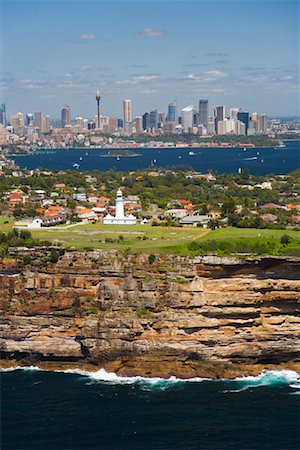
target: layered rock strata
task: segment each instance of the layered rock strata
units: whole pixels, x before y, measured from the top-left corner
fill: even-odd
[[[22,267],[20,255],[0,261],[0,303],[1,315],[0,326],[2,365],[21,364],[37,364],[46,367],[85,367],[94,370],[101,367],[119,374],[152,376],[207,377],[232,377],[244,374],[257,374],[264,368],[278,368],[299,369],[299,346],[300,258],[272,258],[244,259],[209,257],[189,258],[162,256],[150,264],[147,255],[122,255],[112,252],[68,252],[55,264],[34,265]],[[31,257],[42,258],[32,250]]]

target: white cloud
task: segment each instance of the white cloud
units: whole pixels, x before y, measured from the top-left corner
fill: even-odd
[[[158,75],[154,75],[151,74],[147,75],[137,75],[133,76],[133,79],[136,81],[149,81],[158,79],[159,77]]]
[[[141,34],[150,37],[161,37],[166,35],[167,34],[166,30],[159,28],[145,28],[139,33]]]
[[[138,93],[141,95],[152,95],[157,93],[157,91],[156,90],[144,89],[146,90],[142,90]]]
[[[94,40],[96,37],[96,35],[91,33],[92,34],[85,33],[87,34],[84,34],[80,35],[80,39],[83,40]]]
[[[212,71],[207,71],[202,74],[197,75],[193,73],[188,74],[186,78],[189,80],[192,80],[197,81],[203,83],[209,83],[214,82],[220,79],[228,76],[228,74],[227,73],[216,70],[210,70]]]

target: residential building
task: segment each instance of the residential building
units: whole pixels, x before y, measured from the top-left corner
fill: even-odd
[[[130,133],[130,129],[132,121],[132,102],[130,99],[126,99],[124,100],[123,101],[123,124],[125,133]]]

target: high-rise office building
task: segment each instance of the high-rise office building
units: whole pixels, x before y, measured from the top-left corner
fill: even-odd
[[[223,121],[225,118],[225,106],[217,106],[213,108],[214,116],[214,121],[215,131],[217,134],[218,130],[218,123],[219,121]]]
[[[258,117],[258,131],[263,134],[266,134],[267,130],[267,115],[265,114],[259,114]]]
[[[68,105],[64,105],[61,111],[61,122],[62,128],[66,128],[64,127],[71,125],[71,111],[69,106]]]
[[[13,128],[14,132],[14,133],[18,133],[21,127],[20,121],[20,117],[19,119],[18,115],[11,115],[10,118],[10,126]]]
[[[243,123],[245,124],[245,133],[247,136],[249,124],[249,112],[241,111],[240,110],[237,114],[237,119]]]
[[[175,101],[173,102],[171,102],[168,106],[168,111],[167,120],[170,122],[176,122],[177,120],[177,102]]]
[[[18,117],[20,127],[23,127],[24,125],[24,119],[23,114],[22,112],[18,112],[16,116]]]
[[[233,107],[232,109],[231,107],[229,111],[230,115],[230,119],[237,120],[238,120],[237,114],[238,116],[238,114],[241,110],[241,108],[237,107]]]
[[[136,131],[137,133],[141,133],[143,130],[143,123],[142,118],[141,116],[137,116],[135,119],[135,125]]]
[[[34,121],[34,117],[32,113],[27,113],[25,117],[25,122],[26,126],[32,125]]]
[[[99,90],[97,90],[96,93],[97,110],[97,127],[99,130],[101,126],[100,123],[100,103],[101,95]]]
[[[0,104],[0,124],[6,125],[6,105],[7,104],[4,103]]]
[[[44,117],[43,112],[39,111],[34,113],[34,127],[38,128],[41,132],[42,130],[42,125],[43,119]]]
[[[181,121],[183,129],[183,132],[187,133],[192,131],[193,127],[194,111],[193,105],[190,105],[182,109],[181,114]]]
[[[41,131],[45,133],[49,133],[51,130],[51,119],[49,115],[46,115],[46,116],[43,121],[42,124],[42,129]]]
[[[130,99],[126,99],[124,100],[123,101],[123,125],[125,133],[130,133],[130,129],[132,122],[132,102]]]
[[[158,126],[158,111],[156,110],[154,110],[150,112],[149,117],[149,128],[152,130],[157,130]]]
[[[142,124],[143,130],[149,130],[150,126],[150,116],[148,112],[147,112],[143,114],[142,119]]]
[[[206,129],[208,125],[209,114],[208,101],[207,99],[200,99],[199,102],[199,113],[198,124],[200,125],[204,125]]]
[[[199,123],[199,113],[196,111],[194,111],[193,114],[193,125],[194,127],[198,127]]]

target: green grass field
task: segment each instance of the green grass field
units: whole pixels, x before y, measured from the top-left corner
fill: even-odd
[[[217,239],[215,240],[224,239],[251,238],[257,238],[261,237],[268,238],[279,238],[285,234],[289,235],[291,238],[300,239],[300,232],[293,230],[281,230],[263,229],[241,228],[229,227],[210,231],[209,234],[205,235],[202,239]]]
[[[121,226],[97,224],[82,224],[71,228],[62,226],[57,229],[50,228],[41,230],[31,230],[33,237],[44,240],[48,240],[55,243],[60,243],[64,246],[70,246],[79,249],[89,248],[100,249],[110,249],[140,251],[166,253],[172,253],[184,255],[188,255],[192,254],[188,247],[188,243],[214,240],[219,242],[224,241],[231,241],[245,239],[245,244],[250,240],[265,242],[268,239],[279,243],[282,235],[287,234],[291,238],[300,244],[300,235],[299,231],[281,230],[253,229],[239,229],[231,227],[211,231],[206,229],[196,228],[154,227],[149,225]]]
[[[31,230],[33,237],[44,240],[48,240],[56,242],[60,242],[65,246],[72,246],[79,249],[90,247],[98,249],[115,249],[124,250],[129,248],[133,251],[163,251],[167,251],[167,247],[172,247],[189,242],[200,238],[209,231],[199,228],[189,228],[189,229],[169,227],[153,227],[149,225],[122,226],[118,226],[98,224],[88,224],[86,225],[79,225],[75,227],[67,229],[63,226],[55,230],[50,228],[43,230]],[[123,240],[118,237],[123,235]],[[113,240],[113,242],[108,241]]]
[[[14,223],[14,218],[10,217],[0,217],[0,232],[9,232],[12,227]]]

